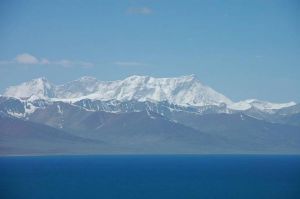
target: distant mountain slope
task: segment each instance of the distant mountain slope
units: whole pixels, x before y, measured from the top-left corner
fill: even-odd
[[[103,142],[84,138],[72,135],[61,130],[45,125],[22,120],[4,117],[0,117],[0,154],[45,154],[68,153],[80,153],[86,151],[90,145],[97,145],[100,149]]]
[[[224,139],[233,145],[236,144],[243,148],[247,148],[251,151],[275,151],[279,152],[290,151],[300,151],[300,128],[288,125],[271,123],[253,118],[240,113],[238,114],[213,114],[199,115],[195,114],[183,115],[177,114],[172,117],[181,123],[204,132]]]
[[[288,115],[284,116],[281,121],[282,123],[291,125],[298,126],[300,127],[300,113],[295,113],[297,114]]]
[[[102,140],[119,146],[126,147],[147,148],[148,151],[159,149],[162,151],[167,151],[172,148],[175,149],[175,144],[181,146],[179,151],[192,151],[200,153],[204,151],[211,152],[248,152],[259,153],[300,152],[300,128],[282,124],[275,124],[253,118],[241,113],[235,114],[207,114],[201,115],[196,113],[184,112],[172,112],[168,115],[163,116],[157,113],[150,111],[133,112],[123,113],[111,113],[100,111],[89,111],[73,105],[63,103],[58,106],[60,102],[56,102],[55,104],[32,114],[29,120],[46,124],[58,128],[60,128],[73,134],[92,139]]]
[[[141,111],[143,112],[117,113],[111,113],[100,111],[94,112],[85,110],[75,106],[67,104],[56,103],[44,109],[36,112],[29,117],[29,120],[45,124],[65,130],[74,135],[85,137],[90,139],[101,140],[114,145],[122,147],[134,148],[135,150],[139,150],[159,153],[175,151],[180,153],[187,152],[196,152],[203,153],[205,148],[210,151],[221,148],[222,144],[218,139],[185,126],[181,124],[172,122],[158,114],[153,112]]]

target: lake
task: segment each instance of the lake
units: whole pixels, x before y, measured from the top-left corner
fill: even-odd
[[[0,199],[33,199],[78,198],[85,199],[89,198],[118,199],[191,199],[195,198],[212,199],[274,199],[278,198],[287,199],[300,198],[300,156],[254,155],[102,155],[98,156],[72,156],[0,157]]]

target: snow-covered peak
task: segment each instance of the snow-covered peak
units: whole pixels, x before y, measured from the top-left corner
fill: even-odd
[[[194,76],[186,76],[171,78],[157,78],[146,76],[132,76],[123,80],[116,82],[116,88],[111,93],[114,98],[120,100],[129,100],[148,101],[146,100],[155,101],[168,101],[169,103],[187,106],[188,105],[198,106],[211,105],[218,105],[224,103],[231,103],[231,100],[227,98],[223,95],[206,86],[202,85],[200,81]],[[103,99],[99,95],[97,99]]]
[[[256,108],[262,110],[271,109],[275,110],[284,108],[289,107],[297,104],[295,102],[281,103],[273,103],[265,101],[263,101],[255,99],[249,99],[251,100],[246,100],[246,102],[247,102]]]
[[[37,98],[49,98],[54,97],[54,89],[53,91],[54,86],[44,77],[40,77],[42,78],[37,78],[32,80],[28,82],[23,83],[17,86],[12,86],[6,89],[4,96],[9,96],[19,98],[32,98],[30,97]]]
[[[51,84],[44,78],[35,79],[17,86],[9,87],[5,93],[6,96],[11,96],[19,98],[27,98],[33,96],[43,98],[54,98],[57,100],[61,99],[74,101],[86,98],[90,99],[105,100],[117,100],[124,101],[128,100],[147,101],[167,101],[170,103],[187,106],[189,105],[198,106],[228,104],[232,103],[230,99],[208,87],[204,85],[197,79],[195,75],[184,76],[172,78],[156,78],[148,76],[141,76],[133,75],[122,80],[110,81],[99,81],[95,78],[86,76],[76,80],[61,85],[55,86]]]
[[[124,79],[124,81],[143,81],[150,78],[150,76],[143,76],[137,75],[133,75],[131,76],[130,76]]]
[[[276,110],[292,106],[297,104],[295,102],[281,103],[273,103],[265,101],[263,101],[255,99],[247,99],[249,100],[242,101],[229,105],[229,109],[230,108],[234,110],[247,110],[253,107],[254,108],[255,108],[262,111]]]
[[[122,81],[134,81],[139,82],[152,80],[159,81],[170,81],[174,80],[181,81],[185,81],[183,82],[195,80],[197,79],[196,75],[192,74],[193,75],[189,75],[176,77],[155,78],[150,76],[134,75],[128,77],[123,80],[119,80]]]
[[[99,81],[94,77],[88,76],[84,76],[80,78],[76,81],[86,82],[93,81]]]
[[[85,76],[73,81],[60,85],[54,85],[48,82],[47,78],[40,78],[29,81],[16,86],[9,87],[4,94],[6,96],[21,98],[25,98],[31,100],[39,99],[39,98],[55,100],[56,101],[70,101],[75,102],[84,99],[100,100],[105,101],[111,100],[126,101],[130,100],[158,102],[166,101],[169,103],[184,106],[193,106],[222,105],[226,104],[229,109],[236,110],[246,110],[254,108],[264,111],[280,109],[294,105],[296,104],[294,102],[284,103],[272,103],[254,99],[237,102],[235,103],[225,96],[209,87],[201,83],[199,79],[194,75],[169,78],[156,78],[148,76],[143,76],[133,75],[122,80],[110,81],[100,81],[93,77]]]
[[[84,76],[76,80],[60,85],[56,86],[55,89],[56,98],[76,98],[88,95],[94,92],[96,92],[99,82],[96,78],[87,76]]]

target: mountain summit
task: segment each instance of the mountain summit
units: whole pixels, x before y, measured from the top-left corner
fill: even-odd
[[[45,77],[40,77],[42,78],[37,78],[27,82],[25,82],[17,86],[12,86],[6,89],[4,95],[7,96],[19,98],[32,98],[30,97],[39,98],[53,98],[55,95],[55,86],[48,81]]]
[[[229,109],[236,110],[247,110],[252,108],[263,111],[268,110],[279,109],[295,105],[295,102],[284,103],[280,104],[267,102],[258,100],[247,100],[234,103],[229,98],[209,87],[201,83],[201,81],[194,75],[183,76],[170,78],[156,78],[148,76],[141,76],[133,75],[122,80],[110,81],[100,81],[93,77],[85,76],[73,81],[60,85],[55,85],[51,83],[45,78],[34,79],[16,86],[11,86],[5,91],[4,96],[13,97],[23,99],[47,99],[53,101],[66,101],[75,102],[86,99],[105,101],[113,100],[122,101],[128,101],[133,100],[141,102],[149,101],[152,102],[167,102],[174,105],[199,107],[208,106],[221,106],[226,105]]]
[[[146,76],[138,76],[134,75],[124,79],[125,80],[107,81],[100,81],[92,77],[83,77],[74,81],[59,85],[54,85],[50,83],[44,78],[35,79],[16,86],[9,87],[3,95],[18,98],[29,98],[33,96],[41,98],[52,98],[76,101],[83,99],[112,100],[126,101],[126,100],[149,101],[166,101],[173,104],[188,106],[190,105],[195,106],[216,105],[225,104],[230,104],[233,102],[228,98],[209,87],[202,84],[194,75],[171,78],[157,78]]]

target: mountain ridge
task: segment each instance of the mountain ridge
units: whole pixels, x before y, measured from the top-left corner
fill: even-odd
[[[274,103],[253,99],[236,102],[234,102],[226,96],[203,84],[199,80],[195,75],[184,76],[169,78],[156,78],[148,76],[143,76],[133,75],[122,80],[108,81],[101,81],[89,76],[84,76],[78,79],[59,85],[55,85],[51,83],[44,77],[34,79],[16,86],[12,86],[6,89],[4,95],[21,99],[33,100],[40,99],[46,99],[54,101],[65,101],[76,102],[85,99],[99,100],[106,101],[110,100],[127,101],[133,100],[142,101],[158,101],[156,102],[166,101],[172,104],[183,106],[195,106],[199,107],[204,106],[215,105],[219,106],[225,103],[229,109],[236,110],[247,110],[253,107],[263,111],[267,111],[289,107],[295,105],[295,102],[281,103]]]
[[[142,87],[156,80],[149,77],[134,76],[115,82],[102,82],[90,77],[83,77],[77,80],[56,87],[47,80],[42,78],[23,85],[19,88],[31,94],[35,91],[34,85],[38,86],[37,92],[38,96],[31,95],[27,98],[19,98],[4,96],[0,96],[0,122],[8,124],[0,126],[0,146],[2,154],[67,154],[140,153],[197,153],[271,153],[300,154],[300,104],[274,104],[253,99],[246,102],[252,105],[249,109],[230,109],[230,105],[222,103],[198,106],[191,104],[178,105],[165,100],[159,101],[149,99],[143,100],[127,98],[119,100],[114,98],[107,100],[83,98],[79,100],[73,100],[54,98],[45,98],[44,94],[56,97],[55,89],[61,89],[60,92],[69,91],[72,95],[76,91],[85,93],[94,92],[97,88],[98,83],[108,85],[110,91],[122,93],[122,89],[114,86],[119,85],[131,88],[133,81],[133,88],[138,90]],[[190,85],[197,81],[194,76],[181,79],[179,90],[183,89],[190,91]],[[71,135],[79,141],[70,141],[74,139],[56,139],[56,135]],[[29,87],[24,90],[24,85]],[[163,82],[171,80],[163,79]]]
[[[271,153],[282,153],[289,154],[300,153],[300,129],[298,117],[290,119],[287,124],[273,123],[251,117],[241,113],[210,113],[204,114],[194,113],[188,110],[168,109],[157,111],[155,106],[140,107],[139,111],[125,109],[123,112],[110,112],[99,110],[88,110],[79,104],[75,105],[63,102],[53,102],[49,104],[44,104],[40,102],[35,102],[40,104],[41,108],[22,118],[16,119],[12,116],[2,115],[0,118],[10,118],[20,122],[16,123],[4,128],[0,125],[0,141],[0,145],[3,154],[23,154],[25,149],[30,154],[34,154],[42,152],[48,154],[62,153],[66,154],[73,153],[86,153],[90,154],[113,153],[195,153]],[[36,139],[34,135],[38,136],[43,135],[50,127],[58,131],[67,133],[73,136],[87,140],[92,140],[95,142],[77,142],[70,145],[68,139],[60,140],[55,139],[55,134],[50,134],[54,137],[50,139]],[[42,124],[36,133],[28,138],[28,128],[24,129],[23,125],[27,125]],[[50,149],[55,151],[45,151],[45,145]],[[6,135],[10,135],[10,139],[6,139]],[[66,144],[60,145],[61,141]],[[2,105],[0,102],[0,113]],[[296,125],[289,125],[291,123]]]

